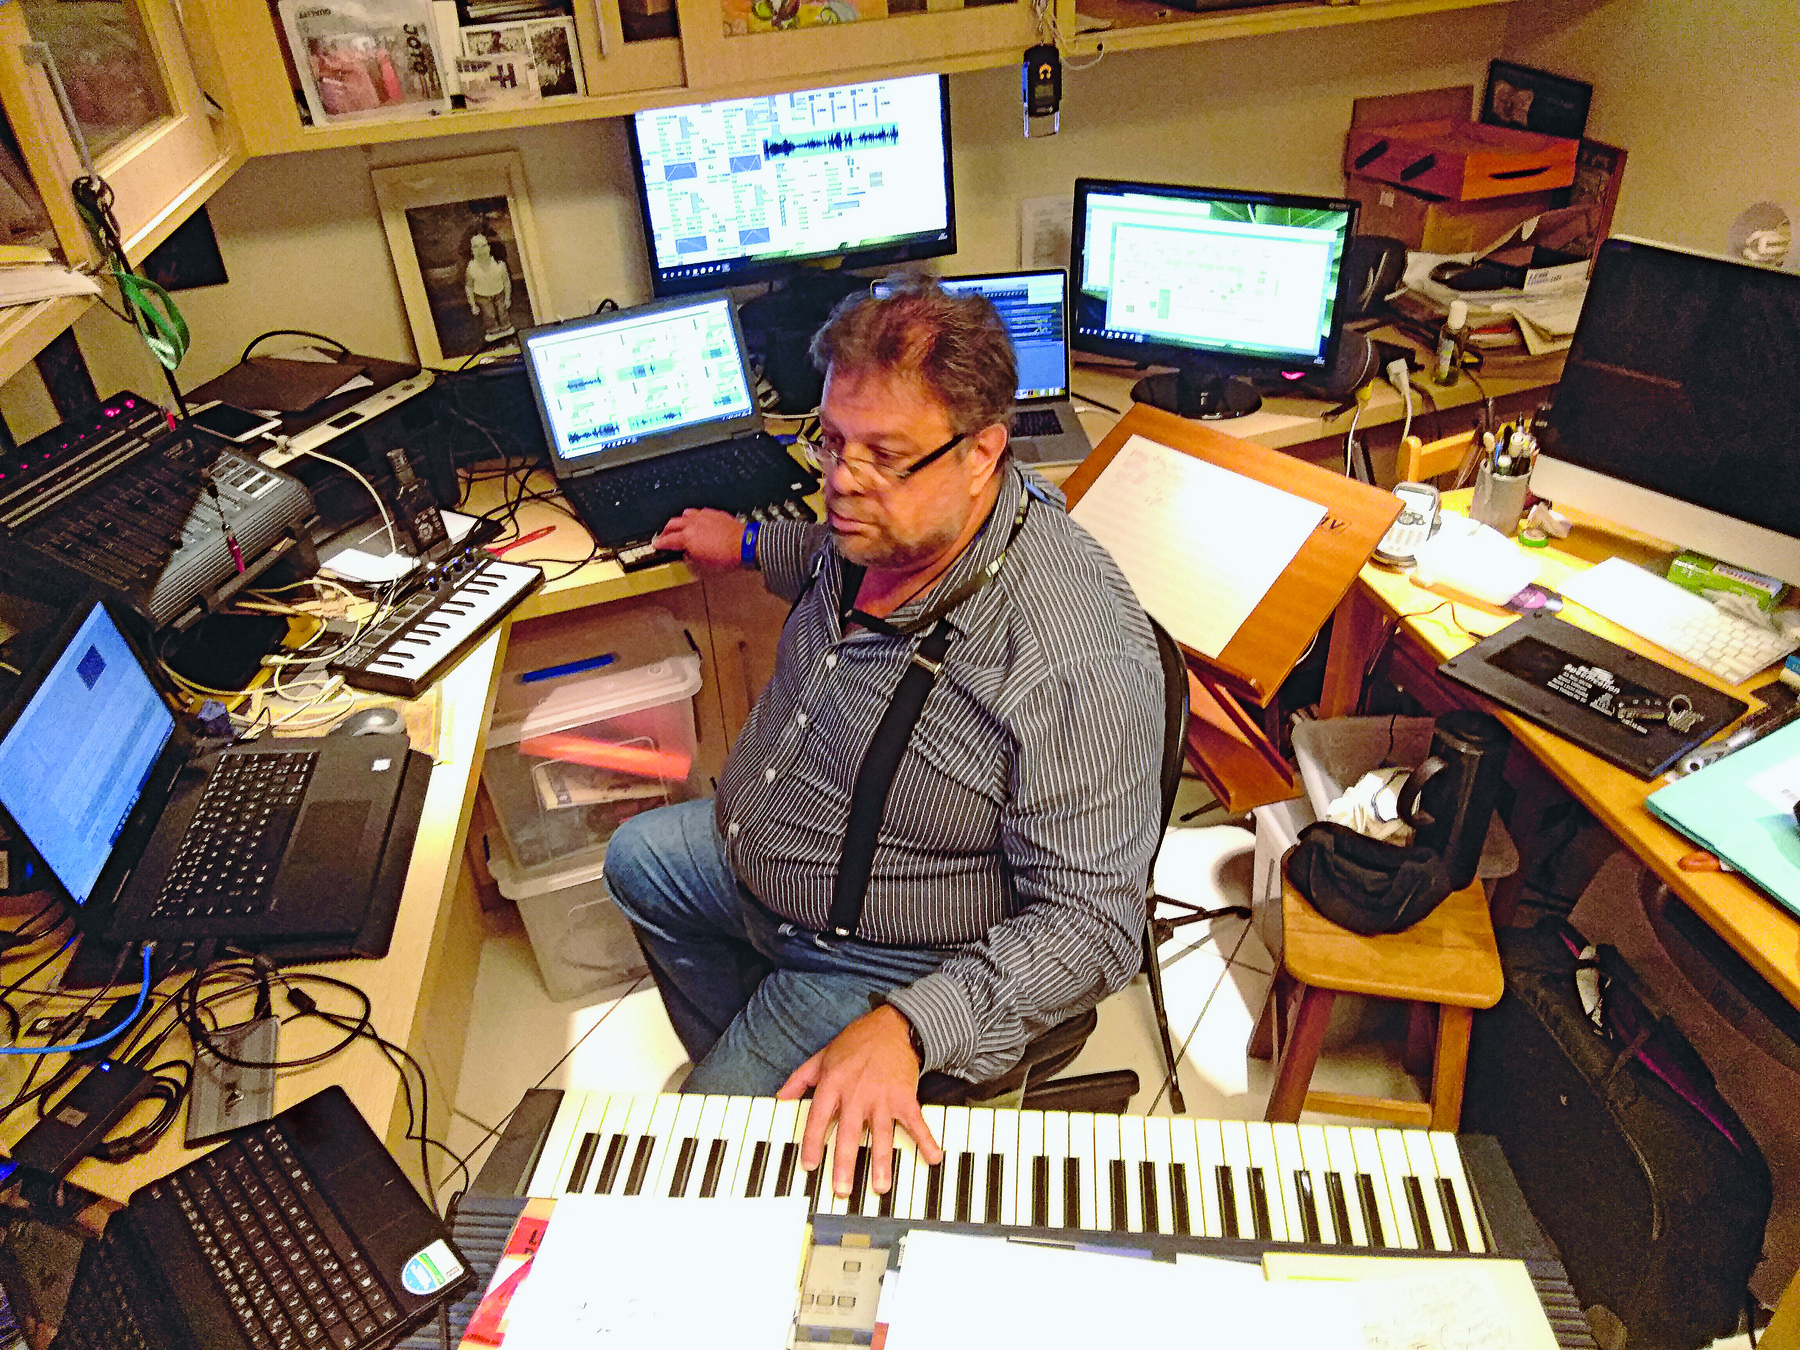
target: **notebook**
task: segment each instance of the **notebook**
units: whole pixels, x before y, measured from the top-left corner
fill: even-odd
[[[80,1256],[53,1350],[140,1348],[144,1350],[272,1350],[290,1345],[332,1350],[374,1350],[426,1322],[473,1281],[467,1261],[341,1089],[334,1085],[263,1123],[241,1131],[208,1155],[140,1189]]]
[[[765,430],[738,321],[728,295],[718,293],[667,300],[542,327],[524,334],[525,363],[545,432],[551,463],[559,488],[598,543],[618,550],[627,563],[643,560],[633,549],[653,537],[670,518],[691,507],[713,507],[738,514],[801,513],[798,505],[817,481]]]
[[[109,600],[77,605],[0,715],[0,807],[76,905],[82,931],[102,943],[220,939],[250,947],[344,936],[344,954],[364,949],[355,941],[377,900],[396,902],[430,771],[429,757],[412,753],[403,734],[255,741],[208,753],[174,719]]]
[[[1061,268],[1036,271],[941,277],[940,287],[953,294],[978,293],[993,303],[1007,329],[1015,351],[1019,380],[1010,443],[1016,459],[1029,464],[1080,462],[1093,448],[1070,402],[1067,275]]]

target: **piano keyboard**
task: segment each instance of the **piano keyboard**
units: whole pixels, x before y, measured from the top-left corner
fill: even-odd
[[[646,1194],[682,1198],[806,1194],[818,1214],[1220,1239],[1374,1250],[1485,1254],[1492,1244],[1455,1135],[1435,1132],[971,1107],[924,1107],[927,1122],[945,1153],[941,1164],[927,1165],[910,1138],[897,1131],[890,1191],[879,1195],[869,1183],[869,1147],[859,1144],[851,1193],[836,1197],[829,1184],[838,1143],[832,1139],[823,1167],[809,1174],[798,1165],[806,1104],[769,1098],[570,1092],[563,1097],[523,1193],[534,1196]]]
[[[407,698],[416,697],[475,645],[491,628],[541,584],[544,575],[539,568],[497,560],[482,549],[472,547],[433,568],[414,591],[327,667],[352,686]]]

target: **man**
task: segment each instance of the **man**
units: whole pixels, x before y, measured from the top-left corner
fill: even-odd
[[[832,1118],[846,1140],[870,1131],[873,1186],[888,1188],[893,1123],[906,1127],[929,1162],[940,1158],[916,1099],[922,1069],[983,1083],[1011,1068],[1031,1039],[1121,987],[1139,967],[1145,875],[1157,834],[1163,683],[1150,625],[1111,558],[1065,514],[1054,492],[1013,464],[1005,451],[1016,364],[1003,326],[985,298],[949,296],[926,280],[883,299],[848,300],[813,340],[813,360],[826,373],[817,448],[828,522],[746,524],[719,511],[691,510],[669,523],[655,541],[705,567],[760,566],[770,591],[796,602],[783,630],[775,672],[726,762],[715,801],[666,806],[622,825],[607,850],[608,888],[635,927],[677,1033],[696,1062],[685,1091],[814,1096],[801,1151],[805,1167],[818,1167]],[[859,768],[903,675],[934,630],[949,644],[887,795],[860,913],[846,917],[832,905]],[[855,1149],[839,1152],[833,1189],[850,1191]]]

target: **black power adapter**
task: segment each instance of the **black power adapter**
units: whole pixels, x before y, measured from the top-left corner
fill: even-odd
[[[12,1152],[13,1162],[53,1177],[60,1177],[104,1140],[107,1133],[150,1091],[154,1080],[145,1070],[120,1061],[103,1059],[96,1063],[39,1123],[26,1134]]]

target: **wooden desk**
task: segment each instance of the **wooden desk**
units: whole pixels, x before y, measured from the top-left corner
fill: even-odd
[[[1800,920],[1736,875],[1682,872],[1676,864],[1696,846],[1655,819],[1643,802],[1658,784],[1644,782],[1513,713],[1495,707],[1457,687],[1456,700],[1493,710],[1511,731],[1523,749],[1795,1006],[1800,1006]],[[1370,564],[1338,611],[1329,653],[1320,716],[1342,716],[1355,711],[1363,678],[1390,626],[1397,622],[1405,643],[1431,667],[1474,644],[1473,634],[1490,635],[1514,619],[1510,612],[1469,599],[1445,605],[1448,593],[1414,586],[1407,576]],[[1541,582],[1554,589],[1568,573],[1615,554],[1641,563],[1664,559],[1674,550],[1584,517],[1571,537],[1545,550]],[[1734,688],[1571,602],[1560,616],[1621,645],[1646,653],[1688,676],[1741,696],[1755,698],[1748,686]],[[1466,509],[1467,493],[1447,495],[1446,504]]]

